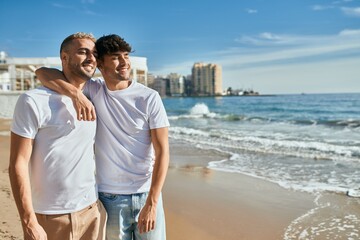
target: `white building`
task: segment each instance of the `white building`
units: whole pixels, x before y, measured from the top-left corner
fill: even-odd
[[[5,52],[1,51],[0,54],[0,91],[13,91],[20,90],[18,91],[28,90],[37,87],[40,83],[36,80],[35,71],[36,69],[43,66],[56,68],[61,69],[61,61],[59,57],[30,58],[19,58],[9,57]],[[132,65],[132,70],[131,74],[134,80],[139,82],[147,86],[147,76],[148,70],[147,63],[147,59],[143,57],[130,57]],[[95,74],[95,76],[102,76],[98,70]]]

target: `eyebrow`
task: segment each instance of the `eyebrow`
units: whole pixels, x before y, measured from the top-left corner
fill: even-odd
[[[83,50],[87,51],[98,52],[96,50],[92,51],[91,49],[87,48],[78,48],[78,50]]]
[[[130,53],[128,52],[125,52],[121,53],[111,53],[110,55],[118,56],[119,55],[127,55]]]

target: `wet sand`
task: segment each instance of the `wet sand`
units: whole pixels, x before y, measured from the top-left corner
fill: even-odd
[[[173,240],[188,239],[205,239],[209,240],[222,239],[276,240],[283,239],[284,231],[290,223],[314,207],[314,196],[309,194],[285,190],[277,185],[263,180],[237,173],[220,172],[209,169],[203,164],[213,160],[219,160],[225,157],[209,152],[207,156],[204,152],[179,144],[171,143],[171,165],[164,190],[164,201],[166,213],[169,239]]]

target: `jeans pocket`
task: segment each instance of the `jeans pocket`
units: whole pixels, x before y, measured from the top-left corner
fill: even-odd
[[[99,192],[99,197],[101,201],[107,200],[108,201],[112,201],[116,199],[118,195],[117,194],[113,194],[109,193]]]

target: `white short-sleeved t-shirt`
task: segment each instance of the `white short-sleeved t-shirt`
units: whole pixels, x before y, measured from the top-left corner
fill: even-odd
[[[100,78],[89,82],[84,90],[90,97],[96,109],[98,123],[95,144],[95,151],[97,171],[97,179],[99,191],[117,194],[130,194],[150,191],[150,187],[154,161],[154,150],[151,142],[150,131],[152,129],[168,127],[169,123],[164,106],[159,95],[156,91],[136,82],[132,81],[130,86],[124,90],[111,91],[107,88],[105,83]]]
[[[49,214],[60,214],[69,213],[80,210],[95,202],[97,198],[97,190],[95,178],[95,164],[93,147],[96,129],[96,123],[87,121],[78,121],[76,117],[76,113],[71,99],[65,96],[60,95],[44,87],[28,91],[20,96],[17,102],[14,113],[11,129],[13,133],[26,138],[34,139],[34,144],[30,162],[30,173],[31,189],[34,209],[36,213]]]

